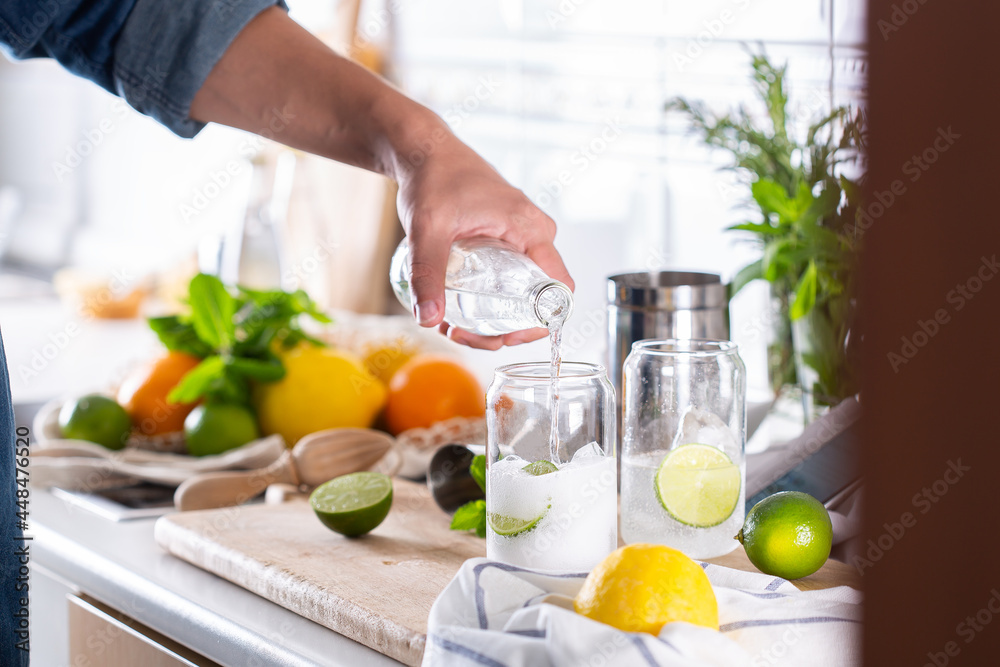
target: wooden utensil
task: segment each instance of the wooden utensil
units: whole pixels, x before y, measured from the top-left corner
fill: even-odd
[[[388,434],[370,429],[341,428],[316,432],[301,439],[292,450],[286,452],[275,462],[263,469],[243,472],[216,472],[199,475],[186,481],[178,487],[174,497],[175,507],[181,511],[226,507],[240,504],[264,492],[269,485],[279,483],[285,484],[315,486],[340,475],[367,469],[379,462],[395,446],[395,440]]]

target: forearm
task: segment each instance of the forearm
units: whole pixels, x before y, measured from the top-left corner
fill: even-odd
[[[553,245],[556,225],[521,192],[508,184],[501,175],[455,136],[440,118],[369,72],[336,54],[292,21],[282,10],[273,8],[264,11],[243,28],[210,73],[191,104],[190,116],[200,122],[215,122],[270,136],[283,144],[384,174],[399,183],[398,212],[411,244],[411,282],[417,319],[424,327],[441,325],[445,307],[444,280],[450,247],[456,239],[483,235],[503,239],[530,257],[551,276],[572,286],[572,281]],[[545,336],[545,330],[530,330],[496,338],[484,338],[452,329],[448,335],[471,346],[494,348]]]
[[[277,142],[380,173],[397,180],[405,178],[416,151],[428,151],[428,145],[458,143],[441,119],[360,66],[340,56],[291,20],[280,8],[267,9],[247,25],[218,62],[192,102],[191,117],[201,122],[214,122],[258,133],[272,134]]]

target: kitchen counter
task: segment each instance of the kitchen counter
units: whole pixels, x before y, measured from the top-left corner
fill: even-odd
[[[66,654],[66,638],[56,636],[66,629],[51,607],[53,596],[40,594],[60,587],[93,598],[219,664],[246,667],[253,665],[378,667],[401,664],[220,578],[167,554],[153,542],[153,519],[112,522],[37,488],[30,496],[31,528],[32,599],[31,616],[33,665],[77,665]]]

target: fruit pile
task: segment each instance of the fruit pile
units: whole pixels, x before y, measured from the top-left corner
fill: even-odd
[[[486,410],[482,387],[468,370],[449,358],[424,354],[401,342],[370,348],[363,359],[349,351],[330,347],[310,336],[299,325],[304,316],[325,324],[330,321],[303,292],[261,291],[226,287],[215,277],[200,274],[191,281],[188,300],[190,313],[150,319],[149,324],[166,348],[164,355],[133,371],[121,384],[116,397],[90,394],[64,404],[58,419],[64,437],[93,441],[111,449],[122,449],[130,439],[162,437],[182,433],[189,453],[198,456],[221,453],[266,435],[281,434],[289,448],[308,433],[331,428],[380,426],[394,435],[412,428],[428,426],[451,417],[481,417]]]

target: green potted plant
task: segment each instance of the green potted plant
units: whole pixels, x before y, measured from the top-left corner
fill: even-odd
[[[667,103],[667,110],[683,113],[708,145],[728,151],[734,160],[731,166],[746,178],[757,218],[728,228],[752,234],[752,240],[761,247],[761,257],[738,272],[730,285],[730,297],[754,279],[768,280],[776,306],[775,337],[769,345],[769,371],[774,390],[799,382],[811,406],[830,406],[858,391],[850,334],[855,308],[855,285],[859,236],[854,226],[860,188],[843,174],[845,163],[857,163],[862,156],[863,126],[861,113],[840,106],[796,133],[791,127],[796,119],[790,118],[785,80],[787,66],[775,67],[764,54],[751,54],[754,89],[765,110],[760,121],[741,105],[735,112],[716,115],[702,103],[677,98]]]

